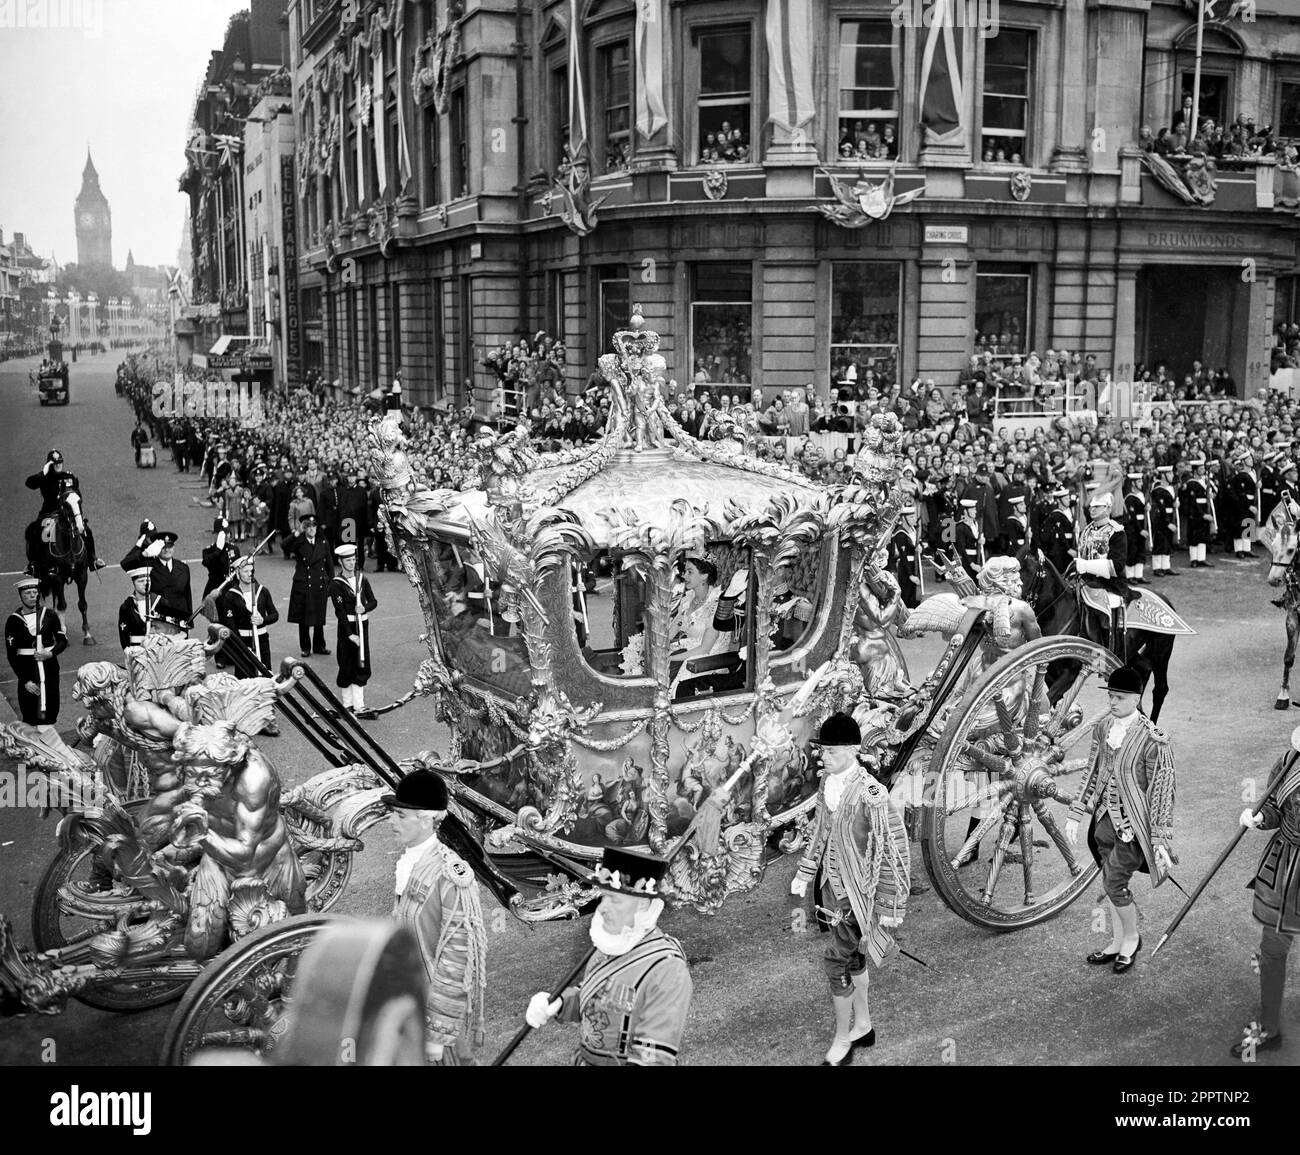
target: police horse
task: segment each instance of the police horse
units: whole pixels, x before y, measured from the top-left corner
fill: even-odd
[[[94,646],[96,642],[89,625],[86,589],[93,560],[84,530],[80,494],[74,489],[61,495],[56,512],[40,518],[28,529],[29,559],[40,582],[41,595],[52,597],[55,609],[62,613],[68,608],[64,590],[69,581],[75,583],[77,590],[77,609],[81,614],[84,646]]]
[[[1195,632],[1180,618],[1167,596],[1143,589],[1138,599],[1126,606],[1123,640],[1109,636],[1112,630],[1103,624],[1102,611],[1087,602],[1086,587],[1074,578],[1072,570],[1064,576],[1040,551],[1025,549],[1020,558],[1024,599],[1032,606],[1043,635],[1063,634],[1088,638],[1104,646],[1141,674],[1143,689],[1153,680],[1150,720],[1156,723],[1169,690],[1168,669],[1176,636]],[[1065,675],[1067,671],[1052,671],[1052,684]],[[1048,696],[1055,702],[1056,698],[1051,687]]]

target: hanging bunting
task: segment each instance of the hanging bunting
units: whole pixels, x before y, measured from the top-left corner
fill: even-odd
[[[812,80],[812,61],[810,0],[767,0],[766,34],[769,62],[770,122],[791,134],[812,120],[815,114]]]
[[[963,135],[962,114],[964,107],[960,61],[961,51],[961,30],[955,26],[953,0],[934,0],[933,18],[923,50],[920,71],[920,104],[927,143],[947,144],[960,142]]]
[[[588,134],[584,87],[581,69],[581,53],[579,47],[580,18],[577,0],[570,0],[569,50],[568,69],[568,88],[570,115],[569,148],[576,158],[588,146]]]
[[[637,130],[643,138],[650,139],[667,124],[663,77],[663,36],[661,20],[663,0],[637,0],[635,35],[637,62]]]

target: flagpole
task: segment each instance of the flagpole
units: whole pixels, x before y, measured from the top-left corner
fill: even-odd
[[[1199,107],[1205,10],[1205,0],[1198,0],[1198,15],[1194,75],[1193,105],[1188,135],[1187,148],[1189,152],[1191,144],[1195,140],[1199,117]]]

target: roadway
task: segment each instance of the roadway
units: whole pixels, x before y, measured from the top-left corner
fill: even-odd
[[[1095,895],[1087,895],[1049,924],[1002,936],[979,929],[950,912],[934,892],[913,899],[903,941],[929,968],[902,960],[872,977],[872,1009],[879,1042],[857,1064],[957,1064],[963,1066],[1232,1064],[1226,1049],[1256,1012],[1258,982],[1249,963],[1259,937],[1245,888],[1266,836],[1250,833],[1173,940],[1153,963],[1149,952],[1183,899],[1172,886],[1153,893],[1143,876],[1135,884],[1146,950],[1125,977],[1084,965],[1083,955],[1108,941],[1097,928]],[[1191,572],[1162,584],[1200,634],[1176,645],[1162,724],[1172,736],[1179,775],[1176,843],[1178,880],[1190,890],[1235,831],[1246,779],[1262,783],[1300,714],[1273,711],[1284,639],[1281,613],[1270,605],[1265,563],[1216,558],[1215,570]],[[734,898],[713,918],[673,911],[664,921],[691,957],[696,996],[683,1059],[689,1064],[816,1064],[830,1040],[830,1006],[820,967],[821,936],[806,931],[787,892],[794,862],[775,863],[757,890]],[[104,556],[113,562],[124,553],[144,515],[182,535],[177,555],[194,559],[210,537],[212,512],[196,504],[198,481],[162,461],[156,471],[135,470],[129,442],[131,412],[111,387],[117,357],[107,354],[72,366],[73,404],[66,409],[39,408],[25,380],[30,361],[0,364],[0,412],[4,433],[0,483],[12,498],[0,512],[0,571],[22,568],[22,529],[36,507],[21,483],[57,444],[81,479]],[[123,1017],[73,1003],[65,1014],[0,1023],[0,1064],[36,1064],[52,1038],[58,1062],[102,1064],[154,1063],[169,1008]],[[512,1035],[530,995],[563,975],[584,949],[585,933],[572,923],[526,928],[488,902],[487,1056]],[[370,575],[381,607],[375,623],[375,652],[384,655],[367,700],[384,704],[408,690],[422,653],[422,622],[414,593],[402,575]],[[53,822],[24,809],[0,809],[0,907],[26,942],[32,895],[55,844]],[[385,828],[371,830],[339,913],[376,916],[389,909],[396,847]],[[102,645],[85,650],[75,638],[64,662],[62,729],[70,728],[80,711],[66,696],[79,661],[116,656],[115,614],[127,584],[115,567],[91,587],[93,622]],[[416,703],[368,725],[397,759],[446,745],[446,733],[429,719],[428,705]],[[566,1063],[577,1031],[558,1025],[524,1043],[511,1063]],[[295,783],[321,768],[301,741],[291,735],[267,744],[286,781]],[[1292,977],[1289,1037],[1280,1051],[1260,1056],[1260,1066],[1300,1063],[1300,985]],[[258,568],[284,613],[292,568],[276,555]],[[928,669],[936,653],[932,642],[908,643],[913,676]],[[291,626],[275,631],[276,654],[297,649]],[[315,658],[324,674],[333,677],[333,658]],[[5,669],[3,692],[12,699],[12,679]]]

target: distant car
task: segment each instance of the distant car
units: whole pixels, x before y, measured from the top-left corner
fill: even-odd
[[[70,403],[68,368],[67,364],[61,364],[55,369],[42,372],[37,382],[40,405],[55,404],[66,405]]]

